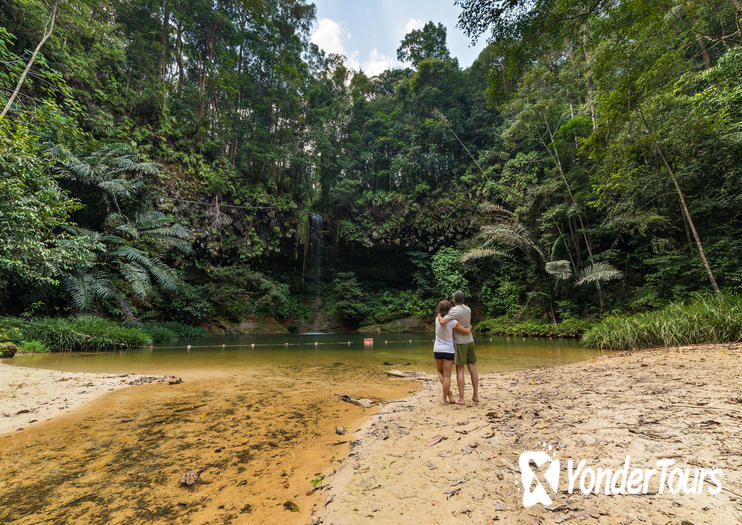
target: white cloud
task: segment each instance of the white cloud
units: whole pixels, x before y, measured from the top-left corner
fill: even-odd
[[[370,53],[368,59],[363,64],[362,68],[365,73],[370,76],[375,76],[388,69],[393,65],[394,61],[392,58],[379,53],[377,49],[373,48]]]
[[[318,20],[318,24],[316,29],[311,36],[311,42],[315,44],[327,53],[346,54],[340,38],[343,31],[340,23],[328,18],[322,18]],[[348,37],[351,35],[348,32]]]
[[[368,76],[375,76],[390,68],[396,63],[394,59],[380,53],[376,47],[369,52],[368,58],[361,64],[358,49],[347,52],[342,40],[347,38],[349,41],[351,33],[343,28],[343,23],[327,18],[319,18],[315,31],[311,34],[311,41],[327,53],[332,53],[345,56],[345,61],[348,68],[357,71],[361,68]],[[422,28],[422,23],[414,18],[407,23],[408,27],[412,27],[413,23]]]
[[[354,50],[347,54],[346,55],[346,60],[345,60],[347,67],[351,69],[356,71],[360,68],[360,64],[358,60],[358,56],[359,54],[358,50]]]
[[[406,24],[404,29],[403,36],[415,29],[423,29],[424,24],[421,20],[414,18],[410,18]]]

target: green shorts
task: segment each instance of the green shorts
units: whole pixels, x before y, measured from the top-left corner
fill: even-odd
[[[475,347],[473,342],[469,343],[461,344],[455,344],[456,349],[456,353],[455,362],[456,365],[475,364],[477,361],[477,357],[475,351]]]

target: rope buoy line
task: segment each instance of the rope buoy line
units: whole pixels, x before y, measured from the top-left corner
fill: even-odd
[[[166,346],[157,346],[157,349],[183,349],[224,348],[247,347],[251,348],[264,347],[312,346],[329,345],[335,345],[350,346],[354,343],[350,341],[326,342],[318,342],[297,343],[261,343],[239,344],[203,345],[188,345]],[[429,342],[433,340],[425,339],[421,339],[415,340],[410,339],[406,340],[384,340],[382,344],[395,343],[404,343]],[[129,348],[154,348],[154,345],[136,345]],[[355,343],[360,346],[364,343]]]

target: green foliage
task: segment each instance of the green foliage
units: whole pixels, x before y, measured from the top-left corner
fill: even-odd
[[[50,347],[41,341],[33,340],[21,342],[19,349],[21,353],[45,353],[50,351]]]
[[[442,60],[451,59],[446,44],[446,36],[447,32],[445,27],[442,23],[435,24],[431,21],[426,23],[422,29],[414,29],[409,33],[406,34],[397,50],[397,58],[402,62],[411,62],[414,67],[418,67],[423,60],[430,59],[438,59]]]
[[[124,326],[140,330],[148,334],[154,343],[163,343],[173,341],[177,339],[193,339],[207,337],[207,332],[200,328],[175,321],[164,321],[162,322],[154,322],[126,323]]]
[[[51,162],[43,150],[37,137],[31,134],[27,126],[12,124],[6,118],[0,121],[0,179],[0,235],[0,293],[9,280],[21,280],[31,284],[56,284],[59,277],[77,265],[89,263],[92,258],[92,252],[98,245],[97,241],[86,236],[72,236],[67,228],[71,225],[69,215],[80,205],[60,188],[51,173]]]
[[[566,319],[555,325],[551,323],[541,320],[514,321],[507,317],[494,318],[486,319],[477,323],[475,327],[475,331],[495,335],[533,337],[566,337],[573,338],[580,337],[591,325],[590,321],[575,319]]]
[[[439,299],[422,297],[420,293],[407,290],[399,292],[386,291],[380,294],[369,294],[365,296],[365,302],[369,320],[378,323],[384,323],[398,319],[413,316],[422,319],[428,319],[432,317]]]
[[[365,294],[361,289],[354,272],[346,272],[344,273],[338,273],[331,284],[327,300],[327,310],[330,315],[336,316],[345,322],[356,323],[365,318],[369,310],[365,300]]]
[[[490,316],[564,318],[657,308],[709,285],[663,157],[673,170],[721,287],[742,289],[742,164],[742,49],[735,3],[641,0],[585,4],[581,2],[462,0],[459,24],[473,38],[490,34],[492,41],[471,67],[462,70],[447,50],[445,27],[431,22],[405,36],[397,52],[412,67],[387,70],[373,77],[351,71],[339,56],[326,54],[309,41],[316,7],[302,0],[274,2],[164,2],[158,7],[141,0],[100,5],[83,0],[61,3],[54,34],[44,46],[11,111],[0,123],[0,313],[66,315],[72,310],[145,320],[170,319],[194,325],[219,317],[237,321],[254,315],[296,319],[311,314],[300,297],[304,242],[302,227],[308,209],[323,214],[323,276],[352,270],[359,280],[330,285],[326,302],[348,319],[386,320],[402,315],[428,316],[436,300],[462,287]],[[48,15],[48,6],[37,0],[12,0],[0,3],[0,92],[11,91]],[[172,337],[168,330],[157,329],[157,340]]]
[[[688,301],[676,301],[660,309],[644,313],[629,315],[618,315],[607,317],[596,324],[582,336],[581,343],[587,347],[618,350],[634,349],[661,346],[676,346],[703,343],[739,341],[742,337],[742,296],[730,293],[724,293],[720,295],[695,294]]]
[[[211,303],[215,315],[236,321],[259,315],[271,317],[281,320],[289,318],[302,317],[306,312],[305,308],[299,303],[298,297],[292,294],[288,285],[276,282],[263,274],[244,267],[214,267],[209,270],[210,282],[198,288],[198,292]]]
[[[468,280],[464,277],[459,260],[462,254],[458,250],[448,247],[443,247],[436,252],[432,258],[431,266],[437,288],[440,294],[444,297],[451,297],[455,291],[463,291],[466,295],[468,292]]]
[[[495,283],[494,289],[490,287],[489,281],[483,285],[477,296],[478,301],[485,306],[487,315],[510,315],[514,314],[520,310],[526,293],[526,286],[516,281],[509,281],[505,280]]]

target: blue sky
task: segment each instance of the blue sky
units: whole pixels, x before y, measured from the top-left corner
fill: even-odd
[[[345,54],[347,65],[356,70],[360,68],[369,75],[375,75],[388,68],[401,66],[396,57],[396,50],[405,34],[412,29],[420,29],[427,21],[440,22],[447,28],[447,43],[452,56],[458,58],[461,67],[465,68],[471,65],[487,43],[482,39],[472,48],[468,39],[456,26],[460,7],[453,4],[454,0],[315,0],[317,19],[312,30],[311,40],[328,53]]]

